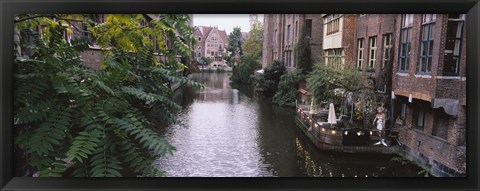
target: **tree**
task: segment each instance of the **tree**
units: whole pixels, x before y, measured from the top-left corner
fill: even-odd
[[[278,85],[281,77],[286,72],[286,68],[283,63],[284,62],[278,61],[274,61],[273,64],[265,68],[264,67],[264,71],[263,75],[257,77],[256,79],[256,83],[257,87],[264,89],[263,94],[269,96],[273,96],[277,90],[278,89]]]
[[[171,100],[173,93],[167,84],[172,81],[181,81],[193,83],[186,78],[176,76],[174,71],[185,66],[174,59],[178,54],[189,56],[189,45],[192,41],[186,15],[157,15],[164,19],[156,20],[144,15],[109,15],[105,23],[96,23],[84,15],[19,15],[15,21],[15,25],[20,31],[24,31],[34,38],[34,43],[17,43],[16,46],[33,48],[33,55],[23,59],[15,59],[15,75],[14,126],[18,133],[14,140],[18,150],[26,153],[28,164],[37,171],[39,176],[54,177],[65,176],[88,177],[116,177],[126,175],[153,176],[164,176],[163,172],[153,166],[154,159],[173,152],[175,148],[158,134],[155,127],[163,121],[176,122],[175,112],[181,107]],[[92,39],[82,36],[67,42],[63,36],[65,30],[64,25],[72,25],[72,22],[85,22],[104,52],[102,70],[94,71],[83,64],[79,54],[92,44]],[[165,55],[165,60],[161,63],[154,57],[152,35],[160,45],[160,52]],[[30,29],[44,25],[44,31],[40,33]],[[167,37],[173,46],[167,47]]]
[[[281,76],[280,81],[278,85],[278,89],[273,97],[272,101],[277,104],[281,106],[287,106],[294,107],[299,94],[298,93],[297,89],[298,91],[299,82],[304,79],[304,75],[300,72],[297,70],[293,70],[295,71],[290,71]]]
[[[232,82],[237,83],[248,84],[252,84],[253,80],[252,76],[256,70],[260,69],[261,65],[257,59],[251,56],[244,56],[240,58],[240,63],[238,66],[234,66],[231,78]]]
[[[253,25],[252,29],[250,30],[248,38],[246,40],[242,46],[243,54],[246,56],[251,56],[257,59],[261,59],[262,54],[263,42],[263,24],[258,21],[256,21]]]
[[[227,52],[230,52],[230,55],[225,57],[225,59],[230,66],[232,66],[235,61],[235,55],[238,49],[238,51],[240,56],[243,55],[242,44],[243,44],[242,35],[240,27],[235,27],[232,32],[228,35],[228,45],[226,48]]]

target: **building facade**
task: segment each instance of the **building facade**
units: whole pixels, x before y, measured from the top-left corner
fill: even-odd
[[[314,63],[322,60],[322,52],[320,50],[322,46],[322,25],[321,15],[315,14],[264,14],[264,35],[262,53],[262,69],[270,65],[275,61],[282,61],[287,68],[292,69],[297,67],[298,60],[295,56],[295,49],[299,41],[302,37],[308,39],[311,52],[311,58]]]
[[[415,161],[435,176],[450,176],[461,177],[466,175],[466,50],[465,14],[334,14],[314,15],[276,14],[264,14],[264,39],[262,61],[263,68],[269,65],[275,60],[283,61],[287,67],[296,68],[296,60],[294,52],[295,46],[299,39],[298,32],[303,27],[310,28],[312,56],[322,55],[326,65],[340,68],[351,66],[362,72],[363,76],[377,79],[375,89],[387,97],[385,102],[390,120],[388,126],[398,139],[403,155]]]
[[[223,56],[227,54],[226,48],[228,45],[228,40],[226,32],[223,30],[219,30],[218,27],[194,26],[194,35],[197,40],[198,44],[194,48],[194,58],[198,61],[201,57],[210,58],[211,60],[210,66],[228,66],[223,58]]]
[[[355,42],[357,15],[353,14],[322,14],[323,24],[323,50],[324,60],[325,64],[331,66],[335,68],[343,68],[347,65],[351,66],[355,64],[355,59],[356,55],[355,48]]]
[[[393,71],[392,84],[392,93],[395,97],[394,114],[395,122],[395,129],[399,131],[399,140],[402,144],[403,154],[430,170],[432,174],[439,176],[465,176],[466,169],[466,53],[465,14],[404,14],[396,16],[396,34]]]

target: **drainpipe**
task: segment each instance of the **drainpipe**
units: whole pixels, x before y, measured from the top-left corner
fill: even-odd
[[[393,89],[393,67],[395,55],[395,50],[396,34],[395,36],[396,30],[396,26],[397,16],[395,16],[393,25],[394,24],[392,36],[391,42],[392,40],[392,46],[390,56],[391,57],[390,62],[390,66],[388,66],[388,72],[389,76],[386,77],[388,78],[386,90],[390,90],[391,92],[390,101],[391,99],[391,115],[390,122],[392,129],[395,123],[394,114],[394,105],[395,101],[394,101],[396,98]]]

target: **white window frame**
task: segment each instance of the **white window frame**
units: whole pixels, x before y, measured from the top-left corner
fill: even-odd
[[[375,67],[376,57],[376,53],[377,45],[376,47],[377,41],[377,37],[375,36],[371,36],[373,37],[369,37],[369,55],[368,60],[369,60],[368,64],[368,68],[367,71],[373,70]]]
[[[357,49],[358,47],[357,56],[357,68],[358,70],[362,70],[363,59],[364,49],[364,39],[362,38],[358,39],[357,40]]]

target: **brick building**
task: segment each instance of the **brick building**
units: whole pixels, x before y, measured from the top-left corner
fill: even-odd
[[[194,28],[194,35],[198,42],[198,43],[194,48],[194,57],[197,61],[202,57],[210,58],[212,61],[211,66],[228,66],[223,58],[223,54],[227,54],[226,48],[228,45],[228,40],[226,32],[223,30],[219,30],[218,27],[196,26]]]
[[[466,170],[466,79],[466,51],[465,14],[404,14],[396,16],[395,34],[399,38],[395,38],[395,51],[392,82],[392,92],[395,96],[394,116],[396,120],[395,129],[399,131],[399,138],[405,155],[416,161],[421,165],[429,169],[432,174],[439,176],[465,176]]]
[[[309,46],[312,52],[311,57],[312,61],[315,62],[322,60],[322,52],[320,51],[322,46],[322,32],[322,22],[321,15],[315,14],[264,14],[264,35],[262,51],[262,67],[264,68],[272,64],[274,60],[282,61],[288,69],[292,69],[296,67],[298,63],[298,59],[295,58],[295,49],[300,39],[303,36],[309,40]]]

